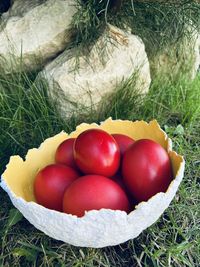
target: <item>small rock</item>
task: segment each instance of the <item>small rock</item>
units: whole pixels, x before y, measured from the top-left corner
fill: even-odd
[[[163,72],[170,73],[175,76],[176,74],[185,73],[187,74],[190,79],[194,79],[195,78],[197,73],[200,66],[200,34],[196,32],[195,32],[191,38],[190,39],[186,38],[181,42],[180,42],[175,45],[168,47],[166,47],[164,51],[158,53],[153,57],[149,60],[153,76],[161,71]]]
[[[76,11],[76,0],[15,0],[8,12],[2,15],[0,37],[0,64],[7,73],[16,72],[22,69],[30,71],[39,69],[43,66],[52,58],[65,49],[66,45],[70,39],[70,24],[73,16]]]
[[[66,118],[71,116],[77,109],[77,107],[89,108],[92,106],[96,111],[99,107],[99,104],[105,95],[113,93],[119,83],[128,78],[130,78],[137,71],[137,88],[142,93],[146,93],[148,90],[151,82],[149,64],[143,43],[140,38],[128,32],[125,32],[113,26],[109,25],[108,27],[92,48],[88,56],[84,57],[84,56],[79,57],[79,62],[78,69],[74,70],[76,61],[75,50],[67,50],[59,56],[51,63],[45,67],[44,71],[38,76],[45,79],[49,86],[49,94],[53,100],[56,100],[63,116]]]
[[[193,76],[195,77],[196,76],[196,72],[200,70],[200,35],[199,33],[196,37],[196,39],[194,49],[194,72]]]

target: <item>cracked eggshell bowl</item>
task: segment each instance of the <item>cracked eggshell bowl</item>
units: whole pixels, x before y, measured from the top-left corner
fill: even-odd
[[[116,245],[136,237],[144,230],[158,220],[173,199],[183,177],[185,163],[183,157],[172,150],[172,143],[166,134],[155,120],[148,123],[141,121],[131,121],[113,120],[109,118],[99,125],[83,123],[77,127],[75,131],[69,134],[62,132],[52,137],[47,139],[37,148],[30,149],[27,154],[25,160],[18,156],[12,156],[8,165],[2,176],[1,182],[1,186],[8,194],[13,204],[31,224],[52,238],[77,246],[97,248]],[[169,154],[173,170],[174,178],[165,193],[158,193],[147,201],[139,203],[132,212],[127,215],[125,211],[115,211],[107,209],[88,211],[84,216],[80,218],[71,215],[48,209],[36,203],[33,191],[33,183],[37,172],[45,166],[54,162],[54,158],[55,152],[59,144],[66,138],[76,137],[82,132],[90,128],[100,128],[110,133],[118,133],[125,134],[136,140],[144,138],[152,139],[162,145]]]

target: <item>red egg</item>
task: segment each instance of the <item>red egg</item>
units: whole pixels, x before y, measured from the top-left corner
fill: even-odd
[[[36,176],[34,183],[34,190],[36,201],[40,204],[47,208],[59,211],[62,211],[62,206],[63,196],[66,189],[66,188],[80,176],[78,172],[70,167],[64,165],[58,164],[51,164],[40,170]]]
[[[125,192],[123,190],[119,185],[110,179],[106,177],[98,175],[86,175],[76,180],[65,192],[63,200],[63,212],[81,217],[85,215],[85,211],[95,210],[99,210],[103,208],[108,209],[116,210],[120,210],[128,212],[130,208],[128,199]]]
[[[118,145],[120,150],[121,155],[122,157],[124,153],[130,146],[131,145],[135,142],[135,140],[126,135],[122,134],[112,134],[112,135],[116,141]]]
[[[151,140],[146,139],[142,139],[135,142],[125,153],[123,158],[122,167],[122,173],[124,181],[127,187],[133,196],[137,201],[146,201],[154,195],[159,192],[165,192],[167,189],[173,177],[170,159],[167,152],[165,150],[161,145]]]
[[[99,129],[90,129],[81,133],[77,138],[74,144],[74,156],[76,164],[81,171],[85,174],[93,174],[106,176],[108,177],[114,175],[117,171],[119,167],[120,163],[120,154],[119,147],[114,139],[111,135],[104,131]]]
[[[75,138],[70,138],[65,140],[64,140],[58,147],[55,154],[55,159],[56,163],[59,163],[64,164],[73,168],[76,168],[76,166],[73,154],[73,147],[75,140]]]
[[[135,200],[133,196],[128,189],[124,181],[122,174],[119,172],[117,173],[113,176],[110,178],[114,181],[123,189],[127,196],[130,204],[130,210],[131,212],[134,208],[137,203],[138,205],[138,201]]]

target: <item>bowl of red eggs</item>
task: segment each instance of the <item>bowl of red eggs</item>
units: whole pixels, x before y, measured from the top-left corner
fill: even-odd
[[[45,140],[40,146],[29,150],[24,161],[19,155],[12,156],[1,179],[1,186],[8,194],[13,204],[31,224],[52,238],[77,246],[98,248],[120,244],[136,237],[144,230],[157,221],[169,205],[176,193],[183,177],[185,162],[182,156],[173,151],[171,140],[154,119],[148,123],[143,121],[114,120],[110,118],[98,125],[94,123],[90,124],[83,123],[78,126],[75,131],[69,134],[62,132]]]

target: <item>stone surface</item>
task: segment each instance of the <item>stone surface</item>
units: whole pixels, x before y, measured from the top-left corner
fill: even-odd
[[[193,76],[196,76],[196,71],[199,71],[200,69],[200,32],[196,37],[196,39],[194,49],[194,72],[193,70],[194,74]]]
[[[56,56],[60,52],[64,50],[70,39],[70,25],[73,15],[76,11],[75,2],[77,1],[71,0],[15,0],[8,12],[2,15],[0,31],[0,65],[2,65],[6,72],[17,71],[21,68],[21,64],[23,61],[23,69],[28,70],[34,70],[39,68],[48,62],[48,60]]]
[[[100,125],[83,123],[77,127],[76,131],[68,135],[63,132],[45,140],[37,149],[35,148],[28,151],[25,161],[18,156],[11,157],[10,161],[5,171],[2,175],[1,186],[8,194],[14,206],[22,213],[25,218],[37,228],[51,237],[76,246],[89,247],[93,247],[97,248],[101,247],[117,245],[138,236],[141,232],[154,223],[155,223],[169,205],[176,193],[183,177],[185,163],[183,157],[172,151],[172,142],[161,129],[156,121],[152,121],[148,123],[141,121],[134,122],[108,119]],[[158,193],[146,202],[142,202],[137,205],[133,211],[128,214],[122,211],[115,211],[108,209],[95,210],[87,212],[82,218],[47,209],[38,204],[34,200],[33,185],[36,174],[43,167],[54,162],[55,151],[60,143],[67,138],[76,137],[82,132],[91,128],[100,128],[112,134],[117,132],[122,134],[126,134],[136,140],[143,138],[149,138],[161,144],[168,152],[171,160],[174,176],[174,178],[165,193]]]
[[[70,117],[74,111],[76,113],[77,106],[85,108],[90,108],[92,105],[95,110],[99,109],[99,104],[105,96],[114,92],[118,84],[124,80],[131,77],[134,73],[137,74],[137,80],[136,85],[138,90],[145,94],[148,90],[151,82],[149,64],[143,43],[139,37],[135,36],[128,32],[125,32],[113,26],[109,25],[107,29],[98,40],[91,50],[88,56],[84,57],[84,56],[79,57],[79,63],[76,67],[76,51],[71,50],[67,50],[58,57],[52,62],[46,66],[44,70],[39,76],[45,79],[49,86],[49,93],[53,100],[56,100],[64,117]]]
[[[194,79],[195,78],[200,66],[200,34],[196,32],[195,31],[193,35],[190,39],[186,38],[181,42],[176,45],[170,47],[166,47],[164,51],[160,52],[153,57],[149,59],[152,72],[153,76],[161,71],[162,72],[171,73],[171,75],[175,77],[175,75],[185,72],[183,73],[187,74],[190,79]]]

